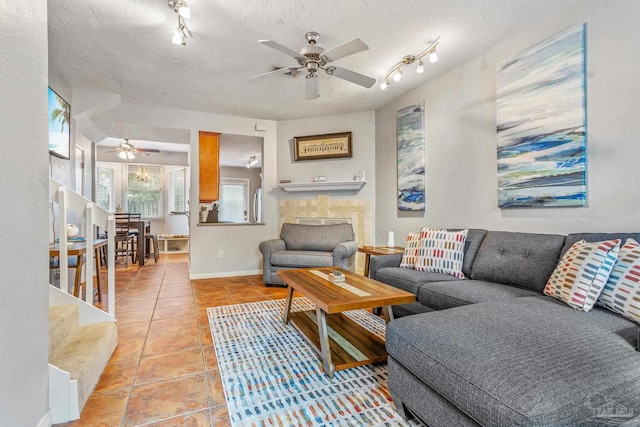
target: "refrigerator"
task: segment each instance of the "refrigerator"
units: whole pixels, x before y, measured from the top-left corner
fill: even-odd
[[[263,213],[262,208],[263,194],[263,190],[264,189],[260,188],[255,191],[253,201],[253,216],[252,221],[258,223],[262,222],[262,217]]]

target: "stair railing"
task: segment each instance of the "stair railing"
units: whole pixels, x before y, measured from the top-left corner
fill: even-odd
[[[68,212],[72,212],[82,217],[85,224],[86,251],[85,256],[85,301],[93,306],[93,293],[94,251],[95,237],[94,226],[104,228],[107,232],[107,293],[108,313],[115,318],[115,218],[111,213],[79,194],[50,178],[49,183],[49,200],[57,204],[57,233],[59,237],[59,250],[60,288],[63,292],[68,293],[68,238],[66,229]],[[80,259],[76,268],[82,268],[82,263]],[[99,266],[95,266],[96,274],[100,274]]]

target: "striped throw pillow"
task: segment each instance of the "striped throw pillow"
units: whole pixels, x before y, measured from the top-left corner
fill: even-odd
[[[640,324],[640,244],[633,239],[628,239],[624,245],[619,251],[617,261],[609,278],[605,287],[597,301],[596,305],[602,306],[612,311],[620,314]]]
[[[417,260],[419,245],[420,247],[420,234],[416,233],[410,232],[407,237],[402,259],[400,265],[401,268],[414,268]]]
[[[455,232],[450,232],[446,230],[423,228],[420,233],[420,246],[418,250],[418,255],[415,267],[416,271],[425,271],[452,275],[459,278],[465,278],[462,270],[464,251],[464,247],[468,231],[464,230]]]
[[[544,294],[551,296],[564,302],[574,308],[587,312],[592,308],[606,284],[616,262],[620,246],[620,239],[591,243],[582,240],[572,245],[559,262],[548,281],[544,290]]]

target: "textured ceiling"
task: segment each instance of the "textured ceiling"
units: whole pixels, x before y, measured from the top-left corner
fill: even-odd
[[[185,46],[173,45],[170,40],[178,17],[163,0],[49,0],[49,50],[50,70],[74,88],[119,93],[123,100],[136,103],[264,119],[279,120],[347,113],[377,108],[442,72],[460,65],[501,40],[576,0],[196,0],[187,0],[192,12],[188,25],[194,36]],[[328,49],[358,37],[370,46],[369,50],[336,61],[335,65],[373,77],[378,81],[370,90],[322,73],[319,82],[320,99],[311,101],[304,100],[304,76],[293,77],[281,76],[254,83],[246,82],[248,77],[269,71],[275,66],[296,65],[294,59],[258,43],[259,39],[271,39],[296,51],[305,44],[304,33],[315,30],[321,34],[318,45]],[[419,52],[438,36],[442,36],[438,52],[440,60],[435,64],[426,64],[424,74],[406,73],[403,79],[383,91],[378,87],[385,72],[405,55]]]

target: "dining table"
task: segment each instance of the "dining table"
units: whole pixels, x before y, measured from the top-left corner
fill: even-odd
[[[74,291],[74,296],[79,297],[79,291],[83,258],[86,253],[86,241],[82,240],[70,241],[67,247],[67,255],[70,257],[75,256],[77,261],[76,264],[76,269]],[[93,243],[94,247],[96,263],[96,274],[98,290],[98,295],[99,301],[101,301],[99,264],[100,256],[99,252],[100,248],[107,245],[107,239],[95,239]],[[50,258],[60,256],[60,247],[59,243],[49,245],[49,252]]]

